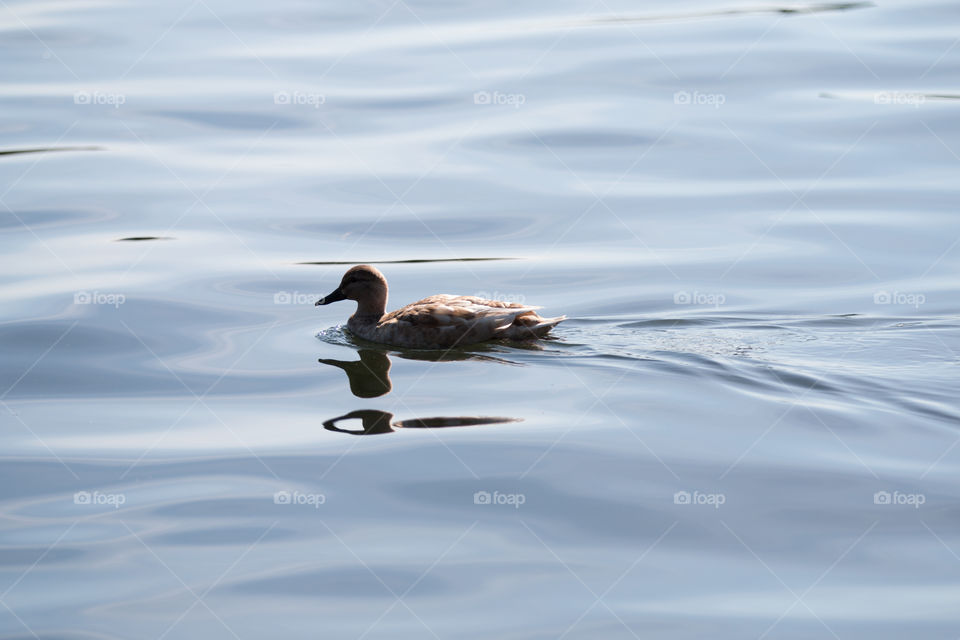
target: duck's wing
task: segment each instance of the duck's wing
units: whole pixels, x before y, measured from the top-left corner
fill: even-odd
[[[425,298],[388,314],[380,322],[382,329],[393,334],[398,343],[414,344],[419,342],[424,346],[437,346],[446,347],[483,341],[492,338],[512,324],[517,317],[534,312],[538,307],[483,299],[475,296],[457,296],[441,294]]]

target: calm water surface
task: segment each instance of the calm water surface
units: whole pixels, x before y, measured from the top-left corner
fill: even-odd
[[[7,0],[0,4],[0,475],[0,637],[9,638],[956,638],[960,633],[960,443],[958,298],[960,161],[958,6],[939,0],[856,3],[691,1],[482,3],[392,2],[73,2]],[[376,262],[390,280],[392,306],[442,291],[524,301],[570,318],[538,345],[496,344],[445,354],[389,350],[356,343],[343,331],[349,303],[314,308],[351,263]]]

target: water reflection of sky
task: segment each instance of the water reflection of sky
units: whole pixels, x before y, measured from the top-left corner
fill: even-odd
[[[797,637],[886,638],[955,636],[957,409],[957,109],[955,11],[943,3],[560,3],[457,5],[398,2],[256,4],[207,1],[166,4],[5,2],[0,11],[0,392],[0,635],[13,637],[308,637],[320,630],[333,637]],[[344,333],[349,307],[314,308],[351,263],[376,262],[391,280],[390,308],[439,292],[524,301],[571,318],[537,348],[504,343],[437,354],[371,347]]]

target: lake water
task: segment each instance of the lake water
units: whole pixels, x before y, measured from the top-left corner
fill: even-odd
[[[0,638],[102,638],[956,638],[960,633],[960,447],[958,286],[960,166],[960,6],[940,0],[845,3],[747,1],[462,3],[398,0],[362,2],[71,2],[4,0],[0,5],[0,456]],[[343,330],[352,303],[313,307],[352,263],[375,262],[391,282],[391,308],[444,291],[524,301],[570,318],[541,343],[484,345],[443,355],[359,346]]]

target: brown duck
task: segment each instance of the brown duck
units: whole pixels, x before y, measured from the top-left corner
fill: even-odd
[[[518,303],[484,299],[476,296],[433,295],[386,314],[388,287],[386,279],[378,269],[369,265],[357,265],[346,272],[338,288],[317,302],[317,306],[347,299],[357,301],[357,311],[348,319],[347,328],[354,334],[366,340],[400,347],[444,349],[472,344],[493,339],[529,339],[542,337],[567,317],[542,318],[535,311],[539,308]]]

